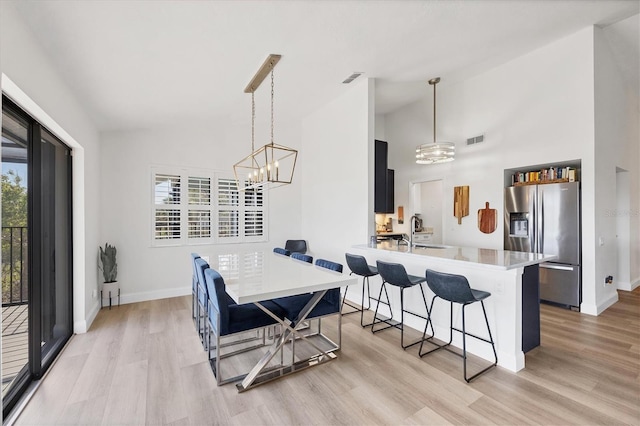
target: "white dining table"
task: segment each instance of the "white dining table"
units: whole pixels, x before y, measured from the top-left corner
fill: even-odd
[[[318,352],[309,357],[275,369],[266,367],[274,357],[294,335],[299,338],[307,339],[300,331],[308,314],[329,289],[357,284],[357,278],[266,250],[257,250],[246,249],[206,256],[211,266],[218,271],[225,281],[227,294],[238,304],[253,303],[276,320],[282,326],[283,332],[274,341],[259,361],[237,386],[238,391],[242,392],[265,382],[314,366],[336,359],[335,351],[339,350],[340,341],[334,349],[324,350],[313,344]],[[293,322],[279,318],[263,306],[260,302],[274,298],[313,293],[311,299]],[[342,321],[338,320],[338,331]]]

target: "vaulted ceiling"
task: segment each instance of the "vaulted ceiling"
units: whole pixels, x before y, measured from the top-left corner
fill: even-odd
[[[603,26],[621,67],[630,80],[638,80],[638,1],[321,1],[78,1],[4,0],[14,5],[64,80],[101,131],[162,126],[179,121],[247,123],[250,118],[250,97],[242,91],[270,52],[283,55],[275,71],[276,113],[279,120],[298,120],[350,88],[341,82],[355,70],[377,80],[376,111],[385,113],[427,94],[426,79],[439,76],[453,83],[477,74],[593,24]],[[269,90],[264,83],[256,93],[259,114],[267,115]]]

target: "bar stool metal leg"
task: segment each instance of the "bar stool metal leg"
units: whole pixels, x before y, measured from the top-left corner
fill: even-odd
[[[371,328],[372,334],[395,326],[396,324],[392,323],[393,313],[388,294],[384,281],[381,287],[380,292],[378,299],[378,303],[377,303],[373,321],[371,324]],[[385,304],[389,307],[390,313],[390,319],[381,319],[376,321],[379,307],[380,303]],[[375,325],[380,323],[383,322],[388,325],[387,326],[378,330],[374,330]],[[386,298],[386,303],[381,300],[383,290],[384,290]]]
[[[361,303],[360,308],[356,305],[350,303],[346,298],[347,291],[345,290],[342,300],[341,307],[341,311],[343,310],[344,304],[354,309],[348,312],[342,312],[342,315],[347,315],[360,312],[360,323],[362,327],[367,327],[373,323],[364,324],[364,320],[363,316],[365,310],[369,310],[371,307],[371,300],[369,280],[369,276],[363,276],[362,285],[363,285],[362,292]],[[365,308],[364,302],[365,300],[365,287],[366,285],[368,306]],[[353,271],[349,274],[352,275]]]
[[[467,279],[463,276],[443,273],[427,270],[427,282],[430,288],[435,294],[432,300],[430,311],[431,313],[436,298],[439,297],[450,302],[450,337],[448,343],[440,345],[431,340],[433,337],[433,324],[431,320],[428,321],[424,331],[421,345],[418,353],[420,357],[443,348],[463,358],[463,377],[467,383],[498,364],[497,353],[491,332],[484,304],[484,299],[490,296],[490,293],[483,291],[470,289]],[[494,362],[490,365],[484,368],[470,377],[467,374],[467,361],[466,338],[468,335],[474,338],[485,342],[491,344],[494,355]],[[489,339],[466,332],[466,325],[465,308],[469,305],[480,301],[488,333]],[[453,326],[453,305],[454,301],[462,305],[462,330]],[[462,333],[462,355],[449,348],[452,342],[453,334],[454,330]],[[437,347],[423,353],[424,342],[427,341]],[[432,328],[432,336],[426,337],[429,322],[431,322]]]

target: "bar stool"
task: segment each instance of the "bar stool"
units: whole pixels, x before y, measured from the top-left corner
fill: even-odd
[[[345,304],[355,310],[348,312],[343,312],[342,315],[346,315],[359,312],[361,313],[361,320],[360,322],[362,327],[366,327],[373,324],[372,323],[364,324],[363,318],[365,294],[365,283],[366,285],[368,300],[368,305],[367,310],[369,310],[371,306],[371,297],[370,292],[369,277],[378,275],[378,271],[376,267],[368,265],[364,256],[362,256],[345,253],[346,261],[348,266],[351,270],[350,275],[355,274],[363,277],[362,284],[362,300],[360,308],[346,301],[346,297],[348,286],[345,288],[345,292],[342,299],[341,310]]]
[[[471,289],[467,279],[463,276],[438,272],[431,270],[426,270],[426,280],[429,287],[435,295],[432,300],[429,312],[432,312],[434,302],[437,297],[450,302],[450,337],[449,342],[443,345],[439,345],[431,341],[430,343],[438,347],[426,352],[422,352],[424,341],[429,340],[433,337],[433,324],[429,318],[423,337],[419,352],[420,357],[443,348],[463,358],[464,379],[467,383],[496,365],[498,360],[494,342],[491,333],[483,300],[489,297],[491,293],[479,290]],[[468,378],[467,371],[466,336],[468,335],[491,344],[495,359],[494,363]],[[465,327],[465,306],[480,301],[484,316],[489,336],[489,340],[466,332]],[[463,349],[462,355],[453,351],[448,347],[451,343],[454,330],[462,333]],[[453,327],[453,303],[458,303],[462,305],[462,330]],[[432,336],[425,339],[428,323],[431,322],[432,328]]]
[[[377,261],[377,269],[383,280],[375,312],[371,330],[374,333],[393,327],[397,328],[401,330],[401,346],[404,349],[422,342],[422,339],[408,345],[404,345],[404,314],[405,312],[414,316],[428,320],[429,318],[429,311],[422,283],[425,283],[426,278],[417,276],[408,275],[403,265],[395,263],[390,263],[381,261]],[[404,309],[404,290],[415,286],[419,284],[427,315],[427,317]],[[401,319],[399,322],[392,320],[393,316],[386,286],[387,283],[400,288]],[[377,320],[378,307],[380,303],[386,304],[389,308],[391,313],[391,318]],[[385,328],[374,330],[376,324],[381,322],[388,324]],[[387,302],[386,303],[381,300],[383,290],[384,290]]]

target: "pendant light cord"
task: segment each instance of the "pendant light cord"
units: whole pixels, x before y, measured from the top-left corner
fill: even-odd
[[[434,83],[433,86],[433,142],[435,145],[436,141],[436,84],[438,83]]]

